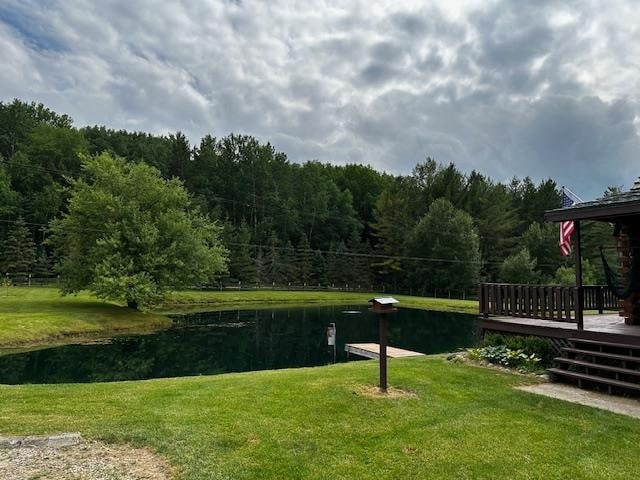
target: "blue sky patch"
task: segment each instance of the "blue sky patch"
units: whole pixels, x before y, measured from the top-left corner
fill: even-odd
[[[0,22],[6,24],[16,32],[31,46],[36,50],[41,51],[63,52],[69,49],[58,39],[53,36],[48,30],[47,26],[37,22],[35,19],[21,12],[14,8],[0,5]]]

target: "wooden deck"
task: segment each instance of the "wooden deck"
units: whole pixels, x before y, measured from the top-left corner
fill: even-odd
[[[375,343],[354,343],[352,344],[345,344],[345,350],[348,354],[352,354],[371,359],[379,359],[379,344]],[[423,353],[403,349],[387,346],[387,358],[401,358],[408,357],[423,356]]]
[[[584,315],[584,330],[578,330],[576,323],[523,317],[499,316],[480,317],[480,327],[485,330],[518,334],[546,336],[552,338],[578,338],[636,345],[640,345],[640,325],[626,325],[623,319],[616,312],[607,314]]]

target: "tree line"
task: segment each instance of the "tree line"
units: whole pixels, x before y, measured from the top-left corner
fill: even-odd
[[[571,282],[571,258],[562,258],[558,246],[558,226],[543,222],[543,211],[561,206],[559,187],[551,178],[537,183],[528,178],[498,182],[477,171],[463,173],[454,163],[442,164],[427,156],[409,175],[392,175],[361,164],[336,165],[314,161],[292,163],[285,154],[251,136],[233,134],[218,138],[208,134],[193,146],[183,133],[161,135],[110,129],[104,126],[75,128],[71,118],[39,104],[16,100],[0,104],[0,270],[12,278],[24,276],[45,277],[59,274],[60,251],[48,238],[50,223],[68,211],[69,185],[83,175],[82,159],[106,152],[127,162],[155,167],[163,178],[179,180],[201,212],[221,226],[221,241],[228,251],[227,271],[204,282],[249,285],[361,286],[382,285],[390,291],[426,294],[473,291],[478,281],[541,282]],[[587,281],[602,282],[602,272],[597,263],[598,245],[612,241],[608,224],[586,224],[584,230]]]

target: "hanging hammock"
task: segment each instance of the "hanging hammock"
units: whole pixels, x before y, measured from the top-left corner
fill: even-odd
[[[631,268],[628,275],[628,279],[625,286],[621,285],[621,280],[617,272],[609,266],[604,254],[602,245],[600,248],[600,254],[607,284],[612,293],[619,299],[627,299],[633,292],[637,290],[638,278],[638,273],[640,270],[640,255],[637,254],[635,248],[632,249],[632,261]]]

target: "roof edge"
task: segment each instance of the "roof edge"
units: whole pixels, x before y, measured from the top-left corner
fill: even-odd
[[[552,221],[556,222],[572,220],[596,220],[607,221],[613,218],[640,215],[640,201],[633,201],[635,202],[615,203],[607,205],[596,205],[576,206],[545,211],[544,218],[547,221]]]

